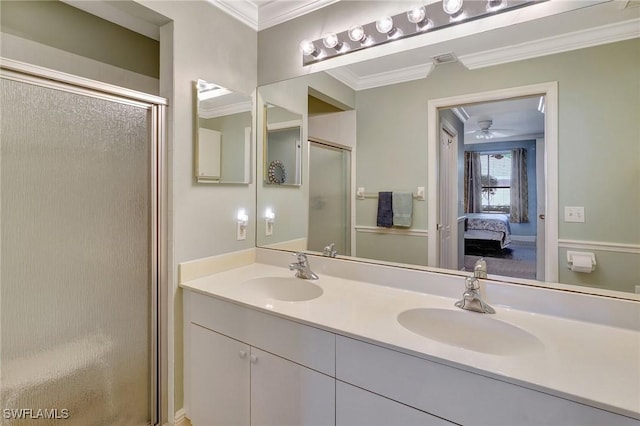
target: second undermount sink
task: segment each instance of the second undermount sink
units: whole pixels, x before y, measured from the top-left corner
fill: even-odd
[[[503,321],[491,317],[490,315],[461,310],[445,309],[418,308],[405,311],[398,315],[398,322],[405,328],[418,335],[450,345],[482,353],[505,356],[530,353],[542,350],[543,344],[539,339],[527,331]]]
[[[304,301],[314,299],[322,295],[323,291],[321,287],[307,280],[294,277],[261,277],[248,280],[241,284],[242,288],[251,292],[255,295],[263,296],[267,298],[283,301]]]

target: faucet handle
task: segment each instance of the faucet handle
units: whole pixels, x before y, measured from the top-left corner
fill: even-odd
[[[474,277],[477,278],[487,278],[487,266],[486,261],[483,259],[485,258],[481,258],[475,263],[474,268]]]
[[[465,280],[465,286],[467,290],[477,290],[480,288],[478,279],[475,277],[466,277]]]
[[[296,252],[298,253],[293,254],[297,259],[298,263],[303,264],[307,262],[307,256],[305,253],[301,252]]]

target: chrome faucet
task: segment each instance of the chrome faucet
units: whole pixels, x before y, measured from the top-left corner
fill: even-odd
[[[295,276],[298,278],[315,280],[319,278],[315,273],[311,271],[309,263],[306,254],[299,252],[295,254],[297,262],[289,264],[289,269],[296,272]]]
[[[463,299],[455,302],[455,306],[459,308],[476,312],[494,314],[495,310],[481,299],[480,291],[479,278],[487,278],[487,267],[485,259],[479,259],[474,266],[474,276],[465,278],[465,291],[463,294]]]
[[[335,258],[337,254],[337,250],[335,250],[335,243],[330,243],[330,244],[324,247],[323,250],[322,255],[326,257],[330,257]]]

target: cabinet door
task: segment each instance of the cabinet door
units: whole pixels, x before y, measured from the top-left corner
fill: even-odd
[[[237,341],[194,324],[190,324],[191,341],[190,358],[190,390],[191,400],[189,416],[193,426],[239,425],[246,426],[250,421],[250,366],[249,359],[250,347],[242,342]]]
[[[279,357],[255,348],[251,348],[251,425],[291,426],[310,425],[333,425],[335,421],[335,379]]]
[[[453,426],[454,424],[419,410],[345,383],[337,381],[336,388],[336,426]]]

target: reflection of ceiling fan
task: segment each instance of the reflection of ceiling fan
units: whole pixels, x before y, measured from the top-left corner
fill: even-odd
[[[466,134],[474,135],[475,139],[481,140],[485,140],[510,136],[511,134],[508,130],[504,129],[490,129],[493,123],[492,119],[482,119],[477,122],[479,129],[474,131],[468,132]]]

